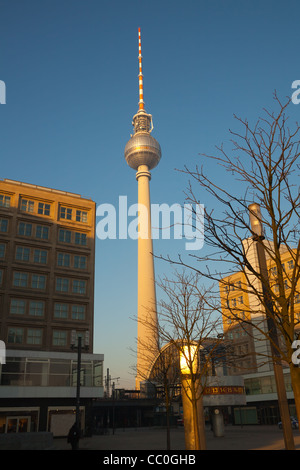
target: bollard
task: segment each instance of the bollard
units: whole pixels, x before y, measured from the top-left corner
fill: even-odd
[[[218,409],[215,409],[213,413],[212,420],[214,436],[217,437],[223,437],[224,435],[224,420],[222,412]]]

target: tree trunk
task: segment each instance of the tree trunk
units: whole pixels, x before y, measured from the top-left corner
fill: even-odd
[[[296,365],[292,364],[290,366],[290,370],[291,380],[294,396],[298,421],[300,424],[300,367]]]

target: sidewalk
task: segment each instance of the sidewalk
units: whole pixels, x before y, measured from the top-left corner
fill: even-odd
[[[247,426],[225,426],[225,437],[214,437],[213,432],[207,427],[206,432],[207,450],[284,450],[284,441],[282,431],[275,426],[263,426],[249,425]],[[116,429],[114,434],[104,435],[97,435],[80,439],[79,450],[166,450],[166,428],[154,428],[140,428]],[[184,433],[184,428],[171,428],[171,450],[185,450]],[[69,450],[70,446],[67,442],[67,438],[54,438],[54,450]],[[293,431],[296,450],[300,450],[300,434],[299,430]]]

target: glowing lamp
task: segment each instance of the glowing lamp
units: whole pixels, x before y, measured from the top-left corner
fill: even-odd
[[[180,351],[180,365],[181,373],[183,374],[187,374],[196,373],[197,371],[198,364],[197,357],[198,346],[194,344],[190,344],[188,345],[184,345]]]
[[[264,237],[263,229],[262,218],[261,212],[259,204],[255,203],[248,205],[250,221],[251,228],[254,234],[259,237]]]

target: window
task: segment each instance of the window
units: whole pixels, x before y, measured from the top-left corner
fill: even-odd
[[[243,296],[239,296],[238,298],[238,302],[239,304],[243,304],[244,303],[243,300]]]
[[[82,256],[76,255],[74,257],[74,268],[82,269],[86,269],[87,265],[87,260],[86,256]]]
[[[69,288],[69,280],[65,278],[56,278],[56,291],[61,292],[68,292]]]
[[[75,244],[85,246],[87,245],[87,238],[86,234],[77,232],[75,232]]]
[[[300,303],[300,294],[299,293],[295,295],[295,303]]]
[[[50,214],[50,204],[43,203],[39,202],[38,207],[38,214],[49,216]]]
[[[240,311],[239,314],[239,319],[244,320],[246,320],[246,315],[244,311]]]
[[[15,259],[19,261],[29,261],[30,257],[30,249],[26,247],[24,247],[18,246],[16,249],[16,254]]]
[[[70,208],[64,207],[60,207],[60,218],[63,219],[72,220],[72,209]]]
[[[11,197],[9,196],[0,194],[0,206],[3,207],[10,207]]]
[[[36,249],[34,251],[34,262],[37,263],[42,264],[46,264],[47,262],[47,252],[46,250]]]
[[[288,269],[290,270],[294,269],[294,261],[293,260],[289,260],[288,263]]]
[[[33,213],[34,209],[34,202],[30,200],[25,199],[21,199],[21,205],[20,210],[28,212]]]
[[[232,307],[236,307],[237,303],[237,299],[235,297],[234,300],[233,298],[231,302],[232,306]]]
[[[5,255],[5,245],[4,243],[0,243],[0,259],[4,259]]]
[[[55,318],[66,319],[68,318],[68,304],[59,303],[55,303],[54,310],[54,316]]]
[[[27,331],[27,344],[36,345],[41,345],[42,343],[42,330],[40,329],[33,329],[29,328]]]
[[[31,283],[31,287],[35,289],[45,289],[46,285],[46,276],[44,275],[33,274],[32,276]]]
[[[66,253],[58,253],[58,255],[57,262],[58,266],[65,267],[69,267],[70,265],[70,255]]]
[[[31,236],[32,232],[32,224],[28,223],[20,222],[18,228],[18,235],[25,236]]]
[[[5,232],[5,234],[8,230],[8,220],[6,219],[0,219],[0,232]]]
[[[60,242],[67,243],[71,243],[71,231],[62,229],[59,229],[59,236],[58,238]]]
[[[57,330],[53,332],[53,343],[52,341],[53,346],[66,346],[67,344],[67,335],[66,331],[59,331]]]
[[[16,287],[27,287],[28,281],[28,274],[26,273],[18,272],[14,272],[13,282],[13,286]]]
[[[76,210],[76,221],[82,222],[86,223],[87,221],[87,212],[79,210]]]
[[[9,328],[8,331],[8,343],[13,344],[22,344],[23,342],[24,331],[23,328]]]
[[[85,318],[85,306],[77,305],[73,305],[72,308],[72,320],[84,320]]]
[[[46,240],[48,240],[49,236],[49,227],[41,225],[37,225],[36,228],[36,238]]]
[[[277,276],[277,267],[271,267],[270,270],[270,274],[275,277]]]
[[[10,305],[10,314],[14,314],[21,315],[25,314],[25,310],[26,304],[25,300],[16,299],[12,299]]]
[[[74,293],[81,294],[85,294],[86,292],[86,281],[82,280],[73,280],[72,288],[72,292]]]
[[[2,285],[3,277],[3,270],[0,270],[0,285]]]
[[[44,316],[44,302],[40,301],[30,301],[29,308],[29,314],[33,316],[36,316],[40,317]]]

